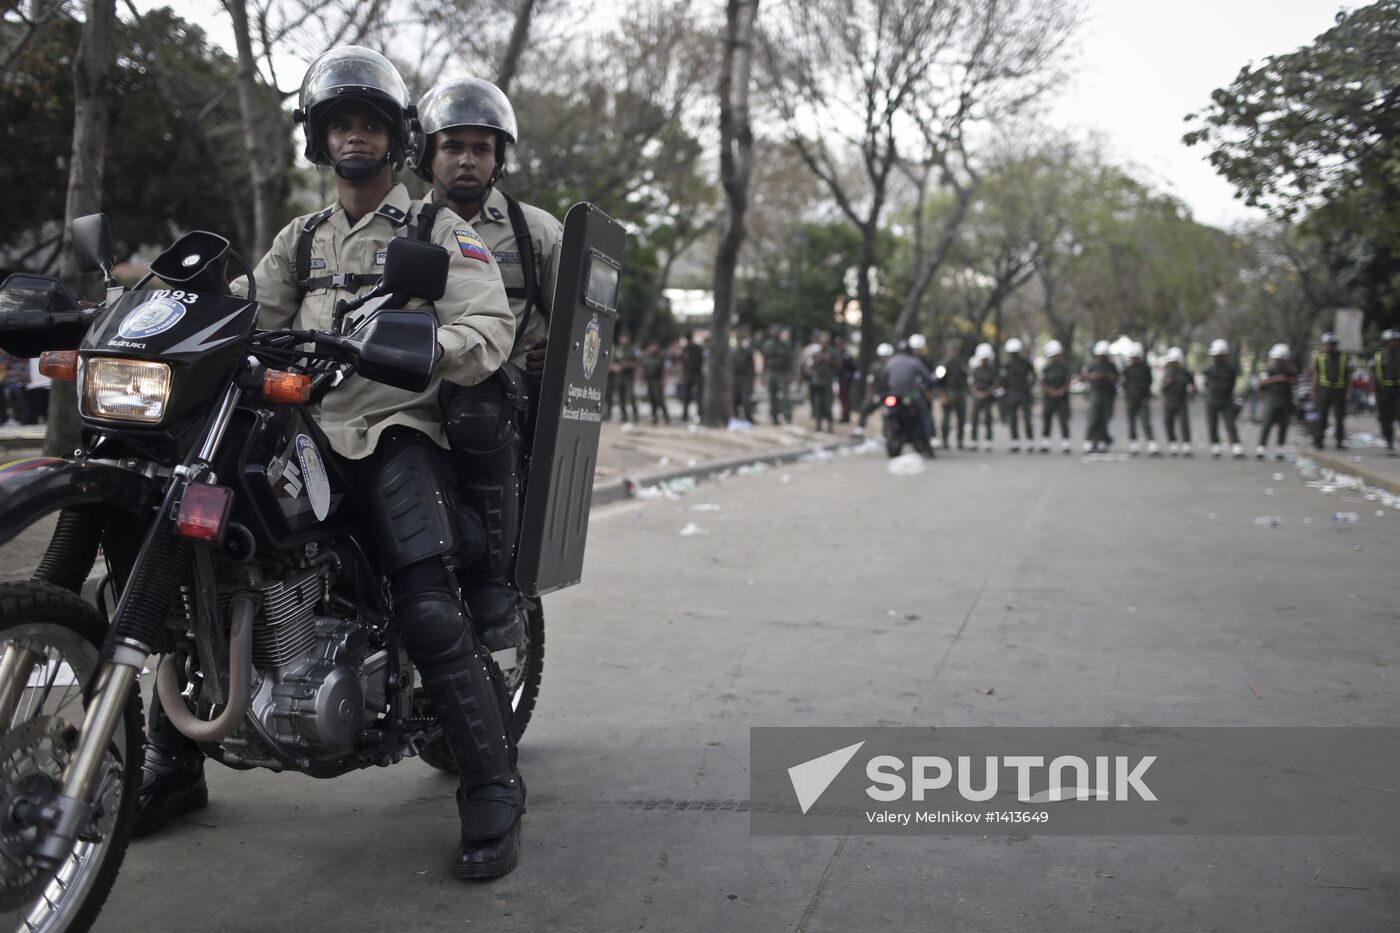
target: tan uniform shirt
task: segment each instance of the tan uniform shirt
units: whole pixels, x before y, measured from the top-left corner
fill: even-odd
[[[442,378],[465,385],[476,385],[500,367],[512,344],[514,323],[495,261],[467,223],[446,208],[437,215],[431,241],[446,248],[451,257],[446,292],[434,305],[438,321],[437,340],[443,351],[428,389],[418,394],[352,375],[328,393],[313,413],[336,453],[355,460],[371,454],[380,434],[391,425],[404,425],[418,430],[447,448],[437,396]],[[317,227],[312,239],[310,276],[381,272],[389,239],[403,231],[413,237],[422,203],[413,201],[401,183],[391,190],[379,207],[401,220],[376,212],[363,217],[352,227],[340,206]],[[296,219],[281,231],[255,271],[260,328],[330,329],[336,301],[355,297],[352,291],[330,288],[310,290],[299,304],[295,265],[296,243],[308,215]],[[359,316],[382,302],[376,300],[360,311]],[[423,307],[426,303],[413,299],[407,307]]]
[[[524,350],[534,339],[548,335],[549,313],[553,303],[562,225],[553,215],[525,203],[520,203],[521,212],[526,222],[535,254],[536,267],[542,305],[532,311],[529,325],[511,356],[512,362],[523,363]],[[525,279],[518,245],[508,214],[506,197],[494,186],[472,223],[475,230],[486,243],[500,269],[503,283],[507,289],[524,289]],[[526,301],[525,297],[509,297],[510,306],[517,322],[523,317]]]

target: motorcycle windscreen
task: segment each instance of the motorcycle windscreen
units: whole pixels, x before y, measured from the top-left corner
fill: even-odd
[[[625,238],[624,228],[590,203],[575,204],[566,215],[549,331],[545,373],[536,408],[536,425],[516,567],[516,582],[523,594],[537,596],[576,584],[581,580],[607,377],[617,313],[617,297]]]

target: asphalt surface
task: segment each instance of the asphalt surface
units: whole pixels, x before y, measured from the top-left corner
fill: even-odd
[[[521,867],[494,883],[458,883],[445,866],[454,843],[453,781],[415,760],[330,781],[210,767],[211,807],[132,847],[97,930],[639,930],[670,931],[1027,930],[1395,931],[1400,910],[1400,838],[1390,837],[767,837],[750,835],[747,814],[725,807],[748,796],[748,728],[761,725],[1400,725],[1400,671],[1395,574],[1400,512],[1345,489],[1323,494],[1288,464],[1012,454],[946,454],[919,476],[893,476],[878,452],[784,466],[701,486],[683,498],[623,502],[594,512],[583,584],[546,599],[548,643],[543,690],[519,756],[530,794]],[[1357,512],[1355,525],[1332,522],[1335,511]]]

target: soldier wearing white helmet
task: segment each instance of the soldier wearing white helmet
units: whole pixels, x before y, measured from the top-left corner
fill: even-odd
[[[1271,429],[1277,428],[1277,442],[1281,449],[1285,442],[1293,408],[1293,391],[1296,375],[1290,360],[1290,351],[1286,344],[1278,343],[1269,350],[1269,364],[1266,372],[1258,385],[1265,402],[1262,428],[1256,451],[1256,459],[1266,459]],[[1283,454],[1281,450],[1275,454],[1275,459],[1283,459]]]
[[[1311,371],[1312,397],[1319,416],[1314,431],[1314,449],[1322,450],[1330,415],[1335,417],[1335,440],[1337,449],[1346,450],[1345,436],[1346,390],[1350,383],[1350,368],[1346,355],[1340,351],[1340,341],[1336,334],[1329,332],[1322,335],[1321,341],[1323,348],[1315,354]]]
[[[1238,372],[1229,359],[1229,345],[1225,340],[1217,339],[1212,342],[1209,349],[1211,362],[1204,372],[1206,413],[1212,457],[1219,458],[1222,454],[1219,426],[1223,420],[1232,448],[1232,455],[1237,459],[1244,457],[1243,449],[1240,444],[1236,422],[1237,409],[1234,400],[1235,385],[1238,380]]]
[[[1184,366],[1184,354],[1180,348],[1173,346],[1167,352],[1160,387],[1162,397],[1169,455],[1175,457],[1180,453],[1187,457],[1193,456],[1189,410],[1188,404],[1196,391],[1194,374]],[[1180,431],[1181,442],[1178,446],[1178,427]]]
[[[1061,446],[1062,452],[1067,455],[1071,452],[1069,425],[1070,406],[1069,393],[1072,375],[1069,365],[1065,362],[1061,343],[1057,340],[1050,340],[1045,347],[1046,365],[1042,368],[1040,381],[1042,389],[1043,417],[1041,449],[1042,453],[1049,453],[1052,419],[1058,418],[1062,435]]]
[[[1382,335],[1384,346],[1374,354],[1372,364],[1374,384],[1376,389],[1377,409],[1382,435],[1386,442],[1388,456],[1400,456],[1395,447],[1395,424],[1400,403],[1400,329],[1386,329]]]
[[[1130,452],[1134,457],[1139,453],[1138,428],[1140,421],[1147,441],[1150,456],[1160,456],[1160,450],[1155,440],[1151,422],[1150,405],[1152,376],[1150,368],[1146,362],[1144,350],[1141,344],[1135,342],[1128,350],[1129,360],[1124,369],[1123,376],[1124,390],[1130,434]]]
[[[869,417],[880,405],[888,387],[885,371],[887,362],[894,354],[895,350],[892,344],[885,342],[878,345],[876,351],[877,359],[872,371],[866,378],[866,399],[859,414],[857,427],[852,432],[854,436],[863,437]]]
[[[981,343],[976,348],[973,358],[973,367],[969,378],[971,394],[973,398],[971,438],[974,449],[978,446],[979,423],[985,423],[985,438],[982,449],[988,452],[992,451],[992,435],[993,413],[995,406],[995,393],[999,374],[994,362],[994,351],[989,343]]]
[[[1093,358],[1085,370],[1085,378],[1090,387],[1090,400],[1086,438],[1084,448],[1086,452],[1106,452],[1113,442],[1108,430],[1120,372],[1109,358],[1110,347],[1107,341],[1101,340],[1093,345]]]
[[[1021,340],[1013,337],[1006,341],[1004,349],[1008,356],[1001,370],[1000,384],[1005,394],[1007,413],[1011,434],[1010,452],[1018,453],[1020,449],[1019,427],[1023,421],[1029,450],[1034,451],[1034,442],[1031,411],[1032,393],[1036,378],[1034,367],[1022,354],[1023,345]]]
[[[966,362],[962,356],[962,343],[958,340],[948,340],[945,349],[945,354],[934,373],[938,380],[942,405],[942,417],[941,426],[943,447],[950,446],[952,435],[952,420],[956,417],[956,433],[958,450],[964,449],[965,422],[967,415],[968,383],[968,371]]]

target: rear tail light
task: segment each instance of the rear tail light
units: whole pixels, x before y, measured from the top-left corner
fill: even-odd
[[[214,544],[222,542],[233,500],[232,490],[226,487],[202,484],[192,484],[187,487],[176,517],[176,533],[183,537]]]
[[[898,403],[897,397],[893,395],[889,395],[884,398],[884,405],[891,408],[896,407]]]
[[[65,351],[46,351],[41,354],[39,368],[41,374],[53,380],[75,382],[77,378],[78,353],[75,349]]]

